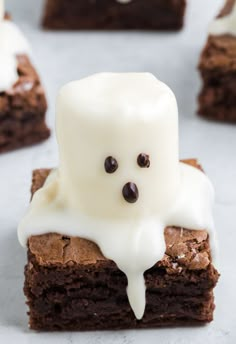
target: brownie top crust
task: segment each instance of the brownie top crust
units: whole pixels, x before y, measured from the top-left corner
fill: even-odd
[[[72,237],[65,237],[59,234],[50,233],[43,235],[29,237],[29,251],[34,255],[37,262],[41,266],[64,265],[71,265],[75,264],[82,265],[91,265],[103,263],[110,266],[111,262],[103,256],[97,245],[90,241],[84,239]],[[157,265],[170,269],[178,270],[182,270],[183,268],[191,270],[199,270],[206,269],[209,265],[211,261],[210,254],[210,250],[208,240],[208,235],[206,231],[195,231],[171,227],[165,228],[166,253],[164,257]]]
[[[236,37],[229,35],[216,36],[210,35],[206,45],[201,56],[199,67],[201,69],[212,71],[235,72],[236,70]]]
[[[35,258],[38,264],[42,266],[59,266],[66,265],[70,266],[75,264],[88,266],[95,264],[109,266],[115,263],[105,258],[96,244],[90,241],[84,239],[72,237],[68,237],[57,234],[50,233],[37,236],[31,236],[28,241],[28,247],[30,252]],[[211,257],[208,239],[208,235],[206,231],[202,230],[197,231],[173,227],[167,227],[165,231],[166,252],[162,260],[157,262],[157,266],[163,267],[174,273],[181,271],[184,269],[193,270],[198,270],[207,269],[211,262]],[[49,169],[40,169],[33,172],[32,195],[40,188],[42,187],[50,171]],[[200,168],[196,160],[186,160],[185,162],[197,168]]]

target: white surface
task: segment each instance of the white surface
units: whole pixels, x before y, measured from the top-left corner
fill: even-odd
[[[46,87],[50,106],[48,114],[49,125],[53,128],[55,96],[59,87],[66,82],[100,71],[151,71],[170,86],[176,94],[180,113],[180,150],[182,158],[198,157],[216,187],[216,198],[215,217],[220,243],[219,269],[221,273],[221,278],[215,293],[217,305],[214,322],[208,326],[197,328],[164,329],[143,331],[130,331],[86,333],[47,333],[39,334],[28,330],[26,311],[22,289],[23,281],[23,267],[25,263],[25,253],[19,245],[16,235],[16,227],[28,204],[31,169],[39,167],[49,167],[57,165],[57,150],[54,136],[44,144],[0,156],[0,343],[27,343],[42,344],[46,343],[121,344],[141,344],[145,343],[176,344],[198,344],[205,340],[209,344],[236,343],[236,310],[235,286],[236,280],[234,259],[236,198],[235,182],[236,178],[236,126],[205,121],[195,116],[196,98],[200,83],[196,68],[200,51],[204,43],[208,24],[219,7],[221,0],[199,0],[190,0],[185,30],[178,34],[138,33],[47,33],[40,30],[38,26],[39,15],[41,8],[41,1],[23,0],[8,0],[8,7],[12,12],[16,21],[27,35],[33,47],[36,64]]]

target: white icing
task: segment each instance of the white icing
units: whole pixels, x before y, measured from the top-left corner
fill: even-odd
[[[0,23],[0,76],[0,90],[5,91],[11,88],[18,79],[17,67],[18,65],[16,55],[21,54],[30,54],[30,50],[29,45],[27,41],[21,32],[15,24],[8,20],[2,20]],[[0,2],[0,16],[4,11],[3,2]]]
[[[18,79],[17,66],[17,62],[15,57],[10,54],[0,53],[0,92],[2,92],[11,88],[15,83]]]
[[[52,172],[43,188],[36,192],[26,215],[19,225],[18,234],[21,244],[25,246],[29,236],[53,232],[86,238],[97,243],[106,257],[113,260],[126,275],[128,280],[127,292],[130,304],[137,318],[141,320],[145,309],[145,284],[143,273],[163,257],[165,252],[164,229],[168,224],[197,230],[207,229],[212,237],[213,232],[212,205],[214,194],[211,183],[201,171],[179,162],[178,149],[178,112],[175,96],[169,88],[150,74],[116,74],[102,73],[82,80],[70,83],[62,88],[57,99],[57,134],[60,157],[59,168]],[[134,182],[139,190],[139,200],[133,204],[127,203],[122,195],[122,188],[128,182]],[[115,173],[107,174],[104,169],[105,158],[110,155],[117,159],[119,167]],[[137,163],[137,156],[141,153],[150,154],[150,168],[140,168]]]
[[[210,26],[209,31],[210,34],[215,35],[219,35],[230,34],[235,36],[236,34],[236,0],[235,3],[231,12],[231,13],[226,16],[219,18],[215,19]]]
[[[5,52],[13,55],[22,54],[30,54],[30,49],[29,44],[25,37],[24,36],[17,26],[12,22],[8,20],[4,20],[0,22],[0,53]]]

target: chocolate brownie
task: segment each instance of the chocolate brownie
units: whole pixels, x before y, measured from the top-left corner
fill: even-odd
[[[200,59],[199,69],[203,82],[203,87],[199,96],[199,107],[198,112],[201,116],[212,119],[235,122],[236,120],[236,37],[229,34],[219,35],[220,36],[209,35],[207,42]],[[232,10],[235,0],[228,0],[219,17],[222,17],[229,14]]]
[[[43,23],[44,28],[51,29],[62,30],[66,29],[75,30],[106,29],[110,30],[117,29],[133,29],[156,30],[177,30],[182,29],[186,5],[186,0],[132,0],[125,3],[118,0],[101,0],[97,1],[79,0],[73,0],[69,1],[63,0],[46,0],[45,10],[44,14]]]
[[[124,274],[119,270],[114,262],[105,258],[98,247],[93,242],[78,238],[49,233],[49,234],[30,237],[28,241],[28,262],[25,268],[25,283],[24,290],[29,308],[29,324],[31,329],[40,330],[102,330],[128,328],[153,328],[161,326],[197,324],[203,324],[213,320],[214,302],[213,290],[218,280],[219,275],[211,261],[211,256],[207,231],[195,231],[181,228],[169,227],[165,229],[166,253],[162,260],[145,273],[147,289],[147,299],[145,315],[141,321],[136,319],[129,305],[126,293],[127,280]],[[50,170],[42,169],[33,172],[32,194],[42,187]],[[189,160],[184,162],[200,168],[195,160]]]
[[[19,78],[12,88],[6,91],[0,93],[0,153],[25,146],[31,145],[47,139],[50,134],[50,132],[45,123],[45,115],[47,108],[46,98],[39,78],[27,55],[17,55],[18,67],[18,72]]]

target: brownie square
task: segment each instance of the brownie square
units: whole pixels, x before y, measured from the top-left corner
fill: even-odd
[[[24,290],[29,308],[29,324],[31,329],[38,330],[102,330],[146,328],[175,325],[204,324],[213,320],[214,302],[213,289],[217,282],[219,275],[212,263],[207,231],[195,231],[181,228],[169,227],[165,229],[166,250],[165,257],[145,273],[147,290],[146,297],[146,310],[142,320],[137,320],[130,307],[126,294],[127,280],[125,275],[119,270],[114,262],[105,258],[98,247],[93,242],[76,237],[69,237],[51,233],[44,235],[30,237],[28,241],[28,260],[25,270],[25,281]],[[33,172],[32,194],[42,187],[50,171],[42,168]],[[200,168],[195,160],[184,161],[194,166]]]
[[[106,29],[108,30],[121,29],[165,30],[178,30],[182,28],[187,0],[132,0],[126,3],[122,3],[118,0],[101,0],[97,1],[79,0],[46,0],[43,21],[43,27],[47,29],[64,30],[75,30]]]
[[[198,113],[202,116],[211,119],[233,122],[236,122],[236,37],[229,35],[224,35],[216,36],[210,35],[205,46],[200,58],[199,69],[203,82],[203,86],[199,98],[199,104]],[[232,11],[235,0],[228,0],[224,8],[221,12],[219,18],[228,14]]]
[[[31,145],[47,139],[50,134],[50,132],[45,123],[45,115],[47,108],[47,104],[44,91],[37,73],[26,55],[17,55],[18,65],[18,80],[11,89],[0,93],[0,153],[8,151],[25,146]]]

